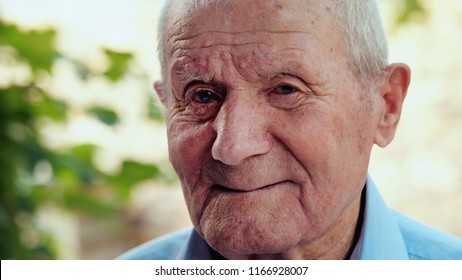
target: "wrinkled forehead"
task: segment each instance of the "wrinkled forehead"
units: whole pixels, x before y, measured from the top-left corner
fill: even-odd
[[[195,34],[202,32],[209,31],[218,31],[235,32],[259,30],[264,30],[278,32],[282,32],[286,31],[293,32],[310,32],[333,31],[335,15],[332,14],[332,1],[298,0],[183,0],[172,0],[168,15],[167,29],[167,39],[176,36],[180,33],[187,36],[189,32]]]

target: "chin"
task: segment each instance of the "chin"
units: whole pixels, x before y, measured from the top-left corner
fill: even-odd
[[[223,227],[204,228],[203,237],[211,247],[225,257],[231,259],[242,259],[251,258],[255,255],[268,255],[279,254],[286,252],[295,247],[300,243],[300,236],[295,232],[287,228],[283,229],[269,226],[261,228],[255,225],[244,226],[240,224],[226,226],[220,225]]]

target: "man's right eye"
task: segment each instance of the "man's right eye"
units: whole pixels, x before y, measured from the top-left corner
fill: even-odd
[[[195,101],[203,104],[207,104],[214,101],[218,101],[221,99],[220,96],[208,90],[201,90],[197,92],[196,93],[193,99]]]
[[[195,117],[204,120],[208,119],[216,115],[223,101],[222,95],[213,91],[206,89],[195,89],[188,92],[190,102],[186,107],[190,110],[186,110]]]

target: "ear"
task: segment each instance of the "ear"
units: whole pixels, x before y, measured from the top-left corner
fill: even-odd
[[[411,73],[409,67],[405,64],[398,63],[387,66],[385,77],[382,78],[381,83],[379,101],[378,103],[382,106],[378,125],[374,139],[374,143],[381,147],[385,147],[393,140],[400,117],[403,104],[409,86]]]
[[[167,92],[164,86],[164,83],[160,81],[156,81],[154,84],[154,88],[159,97],[160,100],[163,105],[166,106],[167,104]]]

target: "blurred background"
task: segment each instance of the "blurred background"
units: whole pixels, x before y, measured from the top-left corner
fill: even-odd
[[[156,22],[161,4],[161,0],[0,0],[0,259],[111,259],[128,249],[162,234],[191,225],[178,182],[168,160],[164,121],[161,107],[152,89],[152,82],[160,77],[156,51]],[[390,205],[428,224],[462,237],[462,28],[462,1],[410,0],[382,0],[383,15],[389,39],[391,62],[400,61],[408,63],[413,71],[413,77],[396,139],[387,149],[374,149],[370,172]]]

